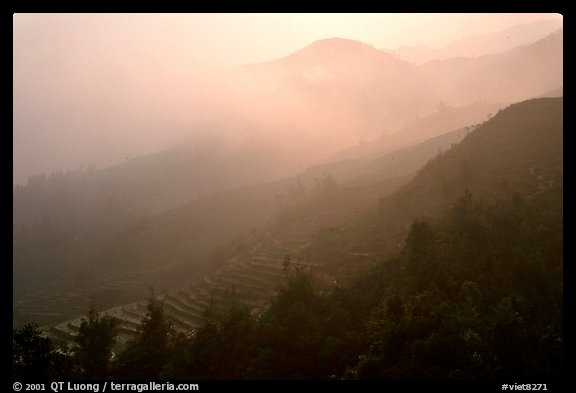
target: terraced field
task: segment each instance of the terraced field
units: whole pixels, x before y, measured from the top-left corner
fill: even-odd
[[[228,303],[232,300],[248,305],[252,313],[256,315],[262,311],[278,288],[286,279],[286,261],[288,256],[290,261],[288,268],[293,269],[297,266],[311,273],[316,283],[321,286],[334,280],[329,261],[313,260],[306,256],[305,247],[320,230],[328,228],[343,228],[368,206],[373,206],[380,196],[395,189],[396,182],[389,186],[342,187],[336,192],[328,195],[302,210],[298,210],[288,221],[272,227],[262,240],[250,249],[227,261],[226,265],[219,270],[202,276],[203,278],[187,284],[174,285],[167,290],[161,291],[157,297],[164,305],[165,312],[170,318],[175,330],[189,334],[202,323],[203,314],[210,305]],[[141,296],[142,300],[101,311],[119,320],[119,346],[134,336],[147,312],[145,296]],[[72,319],[58,324],[45,326],[44,330],[49,337],[62,343],[71,344],[80,326],[83,316]]]
[[[131,302],[146,296],[148,287],[152,286],[163,292],[168,288],[175,285],[174,280],[170,280],[171,276],[157,268],[144,270],[133,271],[129,274],[111,274],[110,276],[85,285],[71,285],[67,288],[63,288],[59,291],[37,291],[24,295],[14,296],[13,305],[13,319],[19,322],[16,327],[20,327],[25,322],[33,321],[42,326],[51,325],[58,321],[69,319],[86,312],[91,300],[103,308],[109,308],[119,304]]]
[[[189,334],[201,324],[204,311],[212,304],[222,304],[233,300],[249,306],[253,313],[259,313],[286,277],[286,257],[290,257],[289,270],[296,265],[323,281],[330,279],[319,263],[299,260],[297,250],[305,244],[314,232],[323,226],[336,226],[351,217],[343,215],[324,217],[312,216],[296,227],[277,235],[268,235],[250,251],[228,261],[225,267],[187,286],[172,290],[157,297],[163,303],[165,312],[170,317],[174,330]],[[147,311],[146,300],[144,300],[101,311],[119,320],[119,342],[122,343],[134,336]],[[72,343],[79,329],[83,316],[44,329],[48,336],[58,342]]]

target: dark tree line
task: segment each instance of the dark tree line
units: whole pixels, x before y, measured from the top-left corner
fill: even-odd
[[[401,251],[386,258],[376,260],[344,285],[334,285],[319,292],[308,274],[300,270],[288,270],[286,281],[265,311],[256,317],[242,304],[209,308],[203,324],[192,336],[175,334],[159,303],[151,297],[146,318],[139,333],[122,353],[111,356],[115,327],[112,320],[91,313],[81,327],[76,350],[70,353],[59,351],[30,324],[14,334],[14,373],[21,377],[67,375],[74,377],[213,379],[480,379],[554,377],[563,374],[563,210],[561,193],[547,192],[528,200],[517,194],[508,200],[486,201],[465,193],[441,218],[421,218],[413,222]]]

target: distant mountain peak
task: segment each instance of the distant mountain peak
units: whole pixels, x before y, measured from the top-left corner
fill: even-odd
[[[285,57],[273,60],[243,66],[243,70],[257,70],[262,73],[263,67],[278,67],[285,70],[288,69],[292,70],[313,67],[327,67],[333,70],[337,69],[341,72],[348,73],[351,69],[368,68],[388,67],[392,66],[398,68],[412,65],[390,54],[362,42],[350,39],[334,37],[317,40]]]
[[[307,46],[293,53],[285,58],[288,62],[303,63],[314,63],[335,62],[346,67],[350,62],[355,63],[366,61],[369,62],[381,62],[397,64],[400,63],[407,63],[384,51],[378,49],[368,44],[359,41],[343,38],[333,37],[315,41]]]
[[[375,53],[382,53],[382,52],[367,44],[350,39],[332,37],[334,38],[329,38],[318,40],[295,52],[288,56],[289,59],[299,58],[331,58],[348,57],[352,55]]]
[[[372,46],[355,40],[344,38],[332,37],[318,40],[314,42],[303,49],[309,48],[313,48],[317,49],[319,48],[336,49],[346,50],[367,49],[374,49]]]
[[[491,54],[502,53],[513,49],[517,47],[526,46],[538,41],[562,27],[563,23],[562,19],[554,18],[552,19],[543,19],[521,24],[514,25],[502,30],[483,34],[478,33],[465,36],[439,48],[435,49],[422,44],[400,46],[395,49],[383,50],[389,53],[393,53],[405,60],[417,64],[422,64],[428,61],[436,59],[446,59],[460,57],[472,58]]]

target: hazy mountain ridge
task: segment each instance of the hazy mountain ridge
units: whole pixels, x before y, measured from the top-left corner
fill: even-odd
[[[563,21],[559,19],[549,19],[547,20],[540,20],[529,23],[518,25],[496,32],[484,34],[474,34],[463,38],[439,48],[435,49],[425,45],[415,45],[403,46],[387,51],[407,61],[417,64],[422,64],[435,59],[439,60],[458,57],[475,57],[507,51],[519,46],[525,45],[543,38],[557,29],[562,27]]]
[[[430,156],[442,138],[462,140],[443,151],[439,151],[413,177],[386,190],[372,181],[368,186],[341,185],[322,190],[313,198],[301,198],[261,242],[305,262],[312,261],[318,273],[329,273],[334,286],[335,279],[344,284],[360,266],[376,266],[373,258],[377,255],[387,255],[414,243],[425,244],[427,237],[418,238],[415,229],[446,211],[454,213],[459,205],[464,219],[475,204],[486,206],[492,202],[514,201],[517,209],[515,214],[528,214],[525,201],[542,197],[541,206],[546,206],[547,201],[552,212],[561,211],[563,165],[563,98],[541,98],[510,105],[473,130],[458,130],[413,147],[387,155],[365,164],[378,166],[385,172],[395,169],[389,167],[395,159],[413,162],[415,155],[428,151],[423,156]],[[421,282],[433,281],[434,293],[448,289],[467,288],[482,280],[490,281],[491,277],[470,277],[471,281],[443,280],[433,268],[434,255],[424,253],[422,264],[396,266],[394,258],[382,268],[394,266],[413,279],[412,269],[422,269]],[[238,266],[257,264],[278,272],[281,267],[277,260],[279,251],[270,256],[268,252],[237,254],[222,271],[220,277],[238,270]],[[362,308],[362,299],[373,294],[374,286],[385,286],[389,277],[385,274],[374,282],[372,275],[357,277],[360,292],[352,299],[352,323],[367,316]],[[489,250],[485,256],[481,251],[482,244],[475,244],[472,262],[466,248],[462,251],[467,258],[453,260],[456,272],[471,264],[477,268],[491,260]],[[533,260],[525,260],[521,251],[516,258],[500,260],[493,273],[498,277],[516,267],[521,271],[533,268]],[[455,230],[453,236],[465,238],[475,231],[485,234],[484,221],[476,222],[477,216],[472,216],[459,231]],[[185,291],[174,287],[165,298],[171,310],[177,304],[183,305],[184,294],[195,297],[190,286]],[[305,245],[284,243],[294,229],[317,229],[313,235],[309,234]],[[561,237],[555,236],[545,250],[555,263],[561,259]],[[365,213],[355,221],[332,221],[336,217],[361,207]],[[363,167],[356,161],[346,161],[333,165],[338,173],[345,173],[344,168],[349,165],[356,169]],[[170,314],[176,319],[189,320],[198,313],[182,310]],[[496,222],[503,226],[514,224],[517,217],[498,216]],[[331,171],[328,165],[307,171],[312,177]],[[124,316],[115,309],[113,314],[134,324],[134,311]],[[456,300],[467,301],[459,292],[447,292]],[[254,278],[259,271],[249,270],[244,279]],[[221,290],[223,284],[214,277],[210,282]],[[401,281],[398,288],[408,290],[411,286]],[[386,195],[378,204],[374,197]],[[431,296],[428,290],[417,297]],[[334,290],[339,291],[347,287],[341,284]],[[59,329],[71,331],[64,323]],[[293,185],[298,186],[298,179],[291,179]],[[309,227],[310,223],[319,220],[316,226]],[[555,214],[554,229],[559,224]],[[134,304],[124,309],[135,310]],[[518,250],[509,250],[515,256]],[[556,288],[547,288],[556,294]],[[275,259],[275,264],[265,259]]]
[[[447,107],[462,107],[464,112],[477,106],[479,111],[473,123],[484,120],[485,116],[508,104],[538,96],[561,87],[563,83],[562,55],[563,39],[561,29],[536,42],[500,53],[472,58],[462,57],[435,61],[415,66],[362,43],[338,39],[321,40],[285,58],[244,67],[253,88],[266,92],[256,100],[255,108],[268,109],[280,117],[288,108],[294,108],[294,114],[305,106],[301,121],[294,123],[296,129],[313,127],[325,135],[327,145],[337,140],[349,140],[348,145],[364,142],[374,142],[383,137],[382,145],[390,143],[396,148],[412,142],[401,140],[405,130],[420,119],[427,120]],[[467,118],[458,124],[440,125],[438,131],[466,126]],[[482,105],[492,105],[492,109],[481,109]],[[422,124],[414,124],[414,128],[422,127]],[[473,113],[469,112],[470,118],[474,118]],[[434,136],[430,132],[426,137]]]
[[[548,190],[561,195],[563,188],[563,97],[534,99],[514,104],[502,110],[492,118],[470,133],[458,144],[429,162],[420,170],[414,180],[400,190],[393,196],[381,202],[382,215],[380,221],[394,223],[385,234],[377,234],[379,240],[389,244],[403,234],[409,222],[421,216],[430,216],[441,213],[444,208],[467,190],[477,197],[492,199],[510,197],[517,192],[529,198],[540,194]]]
[[[143,293],[144,287],[155,283],[162,289],[170,276],[174,283],[189,279],[209,268],[208,263],[222,247],[240,247],[282,216],[292,222],[308,199],[314,210],[304,216],[328,209],[326,215],[331,212],[329,203],[321,202],[325,188],[334,186],[348,191],[342,193],[347,201],[343,206],[355,210],[362,206],[375,204],[379,197],[406,183],[417,169],[440,150],[460,141],[469,129],[460,129],[429,140],[415,146],[392,152],[370,160],[349,160],[313,167],[295,176],[280,180],[218,193],[188,201],[163,213],[130,221],[123,220],[123,226],[115,228],[114,232],[99,232],[93,229],[86,233],[74,233],[73,243],[69,245],[66,237],[60,242],[52,240],[52,247],[60,252],[36,255],[35,248],[49,249],[39,243],[30,249],[38,234],[48,231],[46,227],[33,227],[15,234],[14,286],[18,299],[29,298],[26,294],[35,286],[49,292],[55,289],[46,286],[47,282],[73,292],[89,290],[98,291],[98,287],[131,274],[135,277],[130,286],[130,293]],[[61,269],[56,277],[53,269],[57,264]],[[189,271],[188,275],[182,275],[181,271]],[[98,297],[106,299],[105,292]],[[162,260],[162,270],[157,263]],[[58,284],[63,279],[67,285]],[[141,288],[131,288],[139,283]],[[43,270],[37,264],[46,265]]]
[[[398,178],[383,188],[389,190],[408,181],[409,173],[417,168],[387,172],[379,166],[378,157],[393,150],[418,143],[453,129],[477,124],[509,99],[530,94],[539,95],[562,87],[562,31],[545,40],[502,54],[462,60],[465,65],[459,73],[450,65],[439,75],[443,67],[417,67],[363,44],[348,40],[332,39],[320,41],[283,59],[246,67],[252,73],[257,71],[264,80],[251,86],[256,91],[264,90],[251,110],[264,112],[269,119],[268,139],[278,129],[280,137],[273,143],[262,145],[249,141],[237,148],[231,148],[216,138],[192,149],[183,148],[139,158],[108,169],[37,177],[26,186],[14,188],[13,243],[14,293],[34,292],[35,288],[58,289],[63,280],[72,287],[85,285],[91,279],[100,278],[99,267],[114,267],[115,274],[124,274],[132,269],[146,268],[154,274],[155,263],[161,259],[174,269],[170,274],[204,262],[219,244],[233,241],[252,229],[270,222],[293,193],[298,192],[299,182],[296,177],[249,191],[224,191],[266,181],[292,170],[288,158],[298,154],[311,162],[322,162],[323,145],[340,146],[344,140],[362,139],[364,135],[388,135],[377,142],[372,150],[335,155],[329,162],[352,158],[376,159],[372,162],[356,161],[343,162],[301,174],[301,180],[308,189],[316,187],[326,175],[334,176],[337,182],[349,182],[373,187],[372,192],[382,191],[377,182],[386,182],[383,173]],[[498,83],[509,78],[517,82],[503,93],[497,93]],[[549,75],[535,87],[518,87],[541,74]],[[541,57],[547,62],[522,72],[515,71]],[[283,136],[301,136],[292,146],[283,146]],[[439,91],[430,80],[448,81],[446,91]],[[485,86],[481,83],[489,71],[499,76]],[[465,107],[451,107],[455,96],[471,105]],[[279,124],[293,111],[299,115],[286,125]],[[316,127],[321,131],[315,137],[307,134]],[[391,165],[391,158],[382,158],[381,164]],[[458,64],[459,58],[444,64]],[[488,99],[487,103],[476,103],[478,99]],[[290,99],[282,100],[287,89]],[[392,99],[400,91],[403,98]],[[59,274],[62,281],[52,280]]]
[[[496,55],[493,63],[482,68],[457,83],[458,87],[463,91],[475,91],[475,99],[490,99],[502,102],[514,102],[534,97],[563,85],[563,30],[559,29],[545,38],[530,45],[519,47],[511,51],[508,56]]]
[[[268,92],[261,105],[267,106],[266,100],[276,101],[287,95],[299,106],[305,104],[307,116],[314,113],[314,123],[305,125],[319,127],[332,127],[335,136],[344,132],[361,139],[371,135],[380,128],[380,134],[399,129],[408,119],[434,112],[437,101],[433,91],[429,90],[414,66],[393,57],[368,45],[353,41],[333,38],[316,42],[285,58],[243,67],[257,89],[261,89]],[[324,113],[328,114],[327,118],[322,117]]]
[[[435,137],[444,133],[449,130],[472,126],[481,123],[505,105],[499,103],[475,102],[476,103],[461,107],[439,104],[436,112],[410,121],[407,125],[396,133],[390,134],[374,140],[362,142],[358,145],[339,152],[330,157],[330,160],[335,160],[359,158],[363,158],[368,159],[390,151],[412,145],[426,139]]]
[[[492,102],[510,103],[534,97],[563,85],[563,30],[560,29],[544,38],[527,46],[521,46],[504,53],[482,56],[478,58],[457,58],[445,60],[436,60],[419,66],[423,73],[427,76],[427,80],[432,81],[438,90],[438,94],[447,103],[457,102],[462,104],[485,100]]]

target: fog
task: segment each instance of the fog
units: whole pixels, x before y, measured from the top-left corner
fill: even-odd
[[[433,378],[491,379],[542,370],[544,375],[561,375],[562,343],[563,93],[563,16],[558,14],[410,14],[16,14],[13,18],[13,329],[14,368],[14,379],[154,379],[280,379]],[[30,346],[42,333],[53,343],[52,358]],[[447,341],[460,350],[439,361],[429,354],[444,353]],[[88,308],[101,312],[102,319],[83,319]],[[89,349],[87,331],[103,345]],[[305,339],[292,346],[286,332]],[[99,365],[84,364],[86,359],[100,359]],[[398,340],[398,327],[407,332]]]
[[[215,137],[233,146],[239,143],[274,149],[278,152],[280,171],[287,174],[323,159],[339,150],[402,128],[406,119],[427,115],[433,111],[437,102],[423,94],[413,114],[401,102],[411,105],[404,97],[384,114],[372,105],[382,99],[393,101],[389,96],[374,95],[359,103],[357,97],[365,95],[369,84],[362,68],[343,79],[342,73],[334,74],[328,84],[320,68],[300,85],[278,78],[279,74],[248,76],[240,66],[283,58],[319,40],[334,37],[356,40],[378,49],[420,43],[432,46],[445,45],[467,34],[498,31],[513,25],[541,19],[562,18],[553,14],[15,14],[13,21],[13,184],[25,184],[28,177],[38,173],[73,170],[89,164],[104,168],[144,154],[166,150],[185,141]],[[324,88],[339,84],[349,90],[330,92]],[[373,125],[388,124],[386,130]]]

